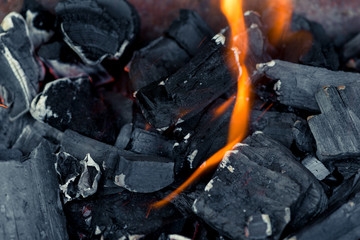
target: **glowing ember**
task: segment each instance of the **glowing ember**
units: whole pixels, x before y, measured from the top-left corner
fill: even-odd
[[[0,107],[7,108],[8,108],[5,104],[4,106],[4,102],[3,98],[0,97]]]

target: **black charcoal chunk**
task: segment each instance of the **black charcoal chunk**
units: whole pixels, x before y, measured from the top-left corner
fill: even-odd
[[[293,143],[294,139],[292,132],[292,127],[294,123],[297,119],[296,115],[291,113],[285,113],[270,111],[265,111],[267,110],[261,111],[253,110],[251,113],[251,122],[250,126],[252,131],[261,131],[265,134],[278,141],[290,149],[291,144]]]
[[[65,42],[61,41],[56,41],[46,44],[42,45],[37,52],[38,55],[41,59],[51,71],[55,78],[76,77],[83,75],[90,76],[95,86],[99,86],[108,83],[112,82],[114,80],[110,74],[106,70],[102,65],[98,64],[91,66],[84,64],[81,60],[76,54]]]
[[[190,60],[190,57],[184,49],[183,49],[172,39],[164,37],[160,37],[149,44],[145,47],[135,52],[132,59],[129,67],[130,69],[129,75],[130,77],[132,86],[134,90],[138,90],[143,87],[155,81],[166,78],[177,70]]]
[[[339,61],[339,57],[335,50],[330,37],[326,33],[323,27],[318,23],[311,21],[300,15],[295,14],[292,18],[291,29],[294,31],[299,31],[304,30],[310,32],[312,37],[311,41],[312,41],[310,49],[307,52],[302,54],[299,59],[300,63],[317,67],[322,67],[327,68],[333,70],[337,70],[340,64]],[[291,54],[292,50],[287,48],[287,54]]]
[[[313,152],[315,149],[315,140],[308,125],[306,121],[302,120],[297,120],[294,124],[292,130],[293,136],[297,147],[300,151],[305,152]]]
[[[258,72],[275,81],[276,81],[274,88],[275,92],[280,103],[289,106],[312,111],[319,111],[319,107],[315,99],[315,95],[321,87],[328,85],[333,85],[337,86],[342,85],[346,85],[355,82],[360,82],[360,74],[340,71],[332,71],[325,69],[286,62],[279,60],[275,60],[270,62],[262,64],[258,64],[257,67]]]
[[[195,200],[193,207],[195,213],[220,232],[231,238],[240,239],[249,239],[245,228],[251,216],[262,214],[268,214],[271,225],[271,237],[278,240],[285,227],[289,224],[294,227],[302,226],[315,216],[323,211],[326,207],[327,199],[320,184],[302,165],[298,163],[290,151],[285,147],[261,133],[255,133],[241,144],[237,144],[233,150],[228,152],[220,164],[213,178],[206,187],[202,195]]]
[[[302,164],[320,181],[324,179],[329,175],[330,175],[330,171],[324,166],[324,164],[313,156],[307,156],[306,158],[302,160]]]
[[[170,140],[163,136],[157,133],[144,130],[139,128],[135,128],[132,133],[131,139],[128,148],[131,151],[136,153],[163,157],[172,158],[173,156],[173,150],[174,140]]]
[[[360,89],[360,84],[357,83],[352,85],[335,87],[331,86],[325,87],[316,94],[316,99],[321,111],[320,115],[308,117],[308,122],[312,133],[316,141],[317,151],[317,155],[320,160],[359,157],[360,155],[360,99],[358,93]]]
[[[133,124],[131,123],[127,123],[129,124],[125,124],[121,129],[114,145],[116,147],[124,150],[127,146],[130,141],[133,129]]]
[[[33,100],[31,108],[31,114],[36,120],[47,123],[52,126],[62,131],[67,129],[71,129],[90,137],[109,143],[113,143],[115,140],[117,132],[113,121],[110,117],[110,114],[103,102],[93,93],[90,80],[88,77],[80,77],[71,79],[67,78],[61,79],[48,83],[40,94]]]
[[[31,102],[37,93],[39,87],[38,84],[44,75],[39,63],[33,55],[33,48],[29,39],[27,26],[25,21],[21,15],[13,12],[7,15],[4,19],[1,25],[3,31],[0,37],[0,64],[1,68],[0,87],[1,98],[3,99],[3,104],[9,108],[10,112],[10,119],[15,120],[24,114],[29,111]]]
[[[202,49],[196,56],[174,74],[164,81],[160,81],[154,82],[139,90],[136,95],[137,100],[146,120],[154,127],[159,129],[166,128],[180,121],[188,119],[202,111],[208,105],[224,93],[228,92],[234,84],[234,79],[228,68],[226,58],[229,53],[223,46],[225,39],[222,34],[218,34],[206,45]],[[230,66],[230,69],[236,69],[234,60],[234,65]]]
[[[46,141],[37,147],[31,154],[29,159],[21,164],[19,161],[0,161],[0,183],[1,191],[0,204],[1,208],[0,221],[1,224],[0,233],[3,239],[57,239],[59,240],[68,239],[65,220],[63,213],[58,191],[58,185],[54,166],[55,160]]]
[[[357,173],[360,169],[360,158],[353,158],[355,159],[350,159],[336,160],[333,164],[341,175],[342,175],[344,179],[348,179]]]
[[[100,167],[92,158],[89,153],[85,156],[84,160],[79,160],[73,157],[69,154],[64,152],[57,153],[57,160],[55,164],[55,169],[59,177],[60,189],[63,194],[64,198],[64,203],[80,198],[80,197],[85,198],[90,196],[96,193],[101,175]]]
[[[190,56],[194,56],[198,51],[201,45],[209,41],[215,35],[211,29],[207,24],[196,12],[191,10],[181,9],[179,18],[173,21],[171,25],[167,31],[166,30],[166,35],[173,39],[178,43],[180,47],[186,51]]]
[[[148,193],[157,191],[171,184],[174,180],[174,162],[170,159],[153,156],[142,155],[138,154],[139,155],[127,156],[120,156],[117,168],[115,172],[115,184],[133,192]]]
[[[304,240],[313,239],[319,239],[335,240],[339,239],[350,240],[360,239],[360,230],[358,220],[360,217],[360,194],[357,194],[355,197],[335,211],[328,216],[319,221],[304,229],[300,232],[290,239]]]
[[[92,65],[97,64],[107,57],[114,57],[119,58],[136,37],[139,30],[139,17],[134,7],[124,0],[109,1],[105,0],[98,0],[94,1],[90,0],[81,1],[71,0],[66,0],[58,3],[55,9],[64,38],[65,42],[74,50],[85,63]]]

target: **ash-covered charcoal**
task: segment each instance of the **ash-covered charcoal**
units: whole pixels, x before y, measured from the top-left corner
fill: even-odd
[[[30,109],[31,114],[36,120],[47,123],[52,126],[62,131],[63,131],[69,128],[87,136],[109,143],[115,142],[117,131],[110,113],[103,102],[95,96],[92,89],[90,79],[87,77],[80,77],[76,78],[66,78],[56,80],[45,85],[43,92],[36,96],[32,103],[31,110]]]
[[[181,216],[173,206],[169,205],[159,209],[151,209],[149,205],[161,199],[152,194],[147,194],[133,193],[125,190],[118,194],[104,196],[100,196],[92,200],[86,200],[70,202],[64,207],[66,213],[69,220],[69,235],[78,238],[80,234],[86,239],[94,239],[98,238],[109,239],[139,239],[145,235],[152,233],[159,229],[163,226],[179,219]]]
[[[63,41],[55,41],[50,43],[42,45],[37,52],[37,54],[50,70],[55,78],[76,77],[83,75],[87,76],[88,75],[90,76],[95,86],[97,86],[112,82],[114,80],[112,77],[101,64],[97,64],[91,66],[84,64],[74,51]]]
[[[307,119],[312,133],[316,141],[317,151],[317,155],[320,160],[347,158],[360,157],[360,151],[360,98],[358,94],[360,90],[360,84],[356,83],[346,86],[342,86],[336,87],[330,86],[322,88],[316,95],[316,100],[321,110],[321,114],[316,116],[311,116]]]
[[[272,228],[271,221],[269,215],[265,214],[255,214],[257,215],[250,216],[248,221],[245,232],[246,231],[245,235],[250,239],[266,239],[266,238],[271,236],[272,234]]]
[[[7,15],[1,24],[2,30],[0,37],[0,59],[1,71],[0,84],[1,94],[4,100],[3,104],[10,108],[10,120],[15,120],[30,110],[30,103],[37,93],[38,89],[38,84],[44,74],[39,63],[35,58],[33,54],[33,47],[28,35],[28,31],[26,23],[23,17],[19,14],[14,12]]]
[[[328,85],[333,85],[337,86],[350,84],[356,82],[360,82],[360,74],[356,73],[337,71],[331,71],[326,69],[296,64],[279,60],[274,60],[267,63],[257,65],[258,74],[262,74],[276,82],[274,86],[275,93],[277,94],[277,98],[279,102],[285,105],[311,111],[320,111],[319,107],[315,99],[315,95],[321,87]]]
[[[193,205],[194,212],[217,230],[232,238],[239,239],[248,239],[245,228],[251,217],[258,214],[268,214],[271,225],[272,237],[277,240],[288,223],[294,228],[302,226],[315,216],[323,211],[326,207],[327,199],[321,186],[312,174],[300,164],[296,160],[289,150],[284,146],[260,133],[256,133],[246,139],[243,144],[238,144],[234,149],[226,154],[213,178],[206,187],[202,195],[196,199]]]
[[[327,216],[324,216],[321,220],[317,221],[310,226],[302,230],[294,236],[288,239],[306,240],[311,239],[320,239],[335,240],[339,239],[354,240],[360,238],[358,219],[360,218],[360,194],[357,195],[334,212]]]
[[[120,158],[117,168],[115,171],[115,184],[128,190],[132,192],[149,193],[154,192],[166,187],[171,184],[174,180],[174,163],[171,159],[154,156],[136,154],[123,156],[119,152]]]
[[[225,59],[234,53],[227,52],[224,46],[225,39],[222,34],[217,34],[209,43],[202,48],[200,52],[185,65],[164,81],[156,81],[141,89],[136,93],[136,98],[144,115],[146,120],[154,127],[160,129],[167,128],[172,125],[177,123],[179,119],[186,120],[199,113],[212,102],[224,93],[229,91],[235,82],[232,74],[227,66]],[[234,61],[233,65],[229,69],[237,69]]]
[[[94,65],[100,63],[105,57],[113,57],[118,58],[122,56],[124,52],[137,36],[139,29],[139,17],[134,7],[125,0],[118,0],[114,1],[100,0],[93,1],[89,0],[82,1],[76,0],[66,0],[58,3],[55,9],[64,38],[65,42],[75,51],[84,62],[90,65]]]
[[[306,158],[302,160],[302,164],[320,181],[326,178],[330,173],[330,171],[325,167],[323,163],[319,161],[316,157],[312,156],[307,156]]]
[[[293,136],[297,147],[300,151],[309,153],[314,151],[315,149],[315,140],[312,134],[307,122],[304,120],[297,120],[294,124],[292,130]]]
[[[174,140],[169,140],[164,136],[157,133],[148,131],[138,128],[134,128],[130,141],[127,148],[129,150],[136,153],[149,155],[158,156],[169,158],[173,158],[173,146],[175,142]]]
[[[191,10],[181,9],[179,18],[173,21],[171,25],[165,34],[176,41],[182,49],[183,49],[191,56],[196,55],[199,50],[200,46],[207,43],[215,35],[211,28],[207,24],[198,14],[197,12]]]
[[[271,111],[261,111],[253,110],[251,113],[250,123],[251,121],[250,127],[253,132],[257,131],[261,131],[267,135],[283,144],[285,146],[289,148],[293,142],[294,138],[292,132],[292,128],[294,123],[297,119],[296,115],[292,113],[286,113]]]
[[[299,59],[293,59],[300,63],[317,67],[322,67],[327,68],[333,70],[338,70],[340,64],[339,61],[339,57],[335,50],[331,40],[327,35],[321,24],[311,21],[300,15],[295,14],[292,18],[291,27],[291,31],[307,31],[312,36],[307,38],[301,36],[307,34],[303,32],[299,32],[293,36],[303,41],[298,43],[295,39],[290,40],[289,46],[284,48],[284,60],[294,58],[293,53],[299,50],[300,45],[305,49],[301,49]],[[290,44],[293,40],[296,45]],[[310,41],[307,45],[305,41]],[[307,46],[308,44],[311,46]]]
[[[55,168],[59,178],[60,185],[60,189],[64,195],[65,199],[64,200],[65,203],[72,200],[77,199],[80,197],[85,198],[92,195],[97,191],[98,185],[98,181],[100,180],[101,174],[100,168],[98,164],[91,158],[90,153],[86,155],[85,159],[80,161],[69,154],[64,152],[57,153],[57,160],[55,164]]]
[[[345,61],[349,60],[352,58],[360,56],[360,33],[351,38],[347,43],[345,43],[342,49],[342,56]]]
[[[1,212],[0,216],[1,232],[2,239],[56,239],[60,240],[64,239],[68,239],[65,220],[59,196],[58,185],[54,166],[55,160],[48,144],[44,141],[32,153],[27,161],[21,163],[18,161],[0,161],[0,179],[1,195],[0,200]],[[12,179],[11,183],[8,179]]]

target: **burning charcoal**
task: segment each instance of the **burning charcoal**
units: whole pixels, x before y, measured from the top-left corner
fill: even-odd
[[[278,239],[286,225],[290,222],[291,226],[296,227],[304,225],[310,219],[324,210],[327,200],[322,188],[315,178],[302,166],[296,160],[289,150],[285,147],[261,133],[256,133],[246,139],[243,144],[238,144],[233,151],[228,152],[222,161],[213,178],[206,187],[202,195],[196,199],[193,205],[194,212],[219,231],[232,238],[241,239],[246,239],[245,227],[250,217],[259,214],[265,214],[269,215],[271,225],[272,237]]]
[[[44,142],[32,152],[29,159],[22,163],[15,161],[0,162],[0,184],[2,197],[0,199],[1,212],[0,216],[1,230],[1,235],[3,239],[68,239],[65,220],[63,214],[58,192],[58,187],[54,165],[55,160],[49,148],[48,144]],[[10,183],[9,179],[14,179]]]
[[[226,52],[223,44],[225,39],[223,35],[217,34],[209,44],[205,45],[199,53],[187,64],[180,69],[166,80],[154,82],[139,90],[136,95],[137,100],[146,119],[153,127],[160,129],[165,129],[179,121],[179,119],[186,120],[199,113],[208,105],[224,93],[229,92],[234,83],[232,74],[229,71],[225,60],[230,53]],[[236,69],[234,64],[230,69]]]
[[[122,187],[127,189],[133,192],[148,193],[157,191],[171,184],[174,180],[174,162],[169,159],[153,156],[149,156],[136,154],[132,156],[120,156],[117,169],[115,172],[115,184]]]
[[[330,171],[324,166],[322,162],[321,162],[313,156],[307,156],[302,162],[303,165],[320,181],[326,178],[330,173]]]
[[[183,49],[172,39],[164,37],[161,37],[151,42],[149,45],[135,52],[132,59],[129,67],[130,71],[129,74],[131,81],[132,86],[134,90],[138,90],[152,82],[165,78],[172,74],[190,60],[190,57],[184,49]]]
[[[75,51],[84,62],[90,65],[94,65],[99,63],[105,58],[109,56],[118,58],[122,56],[124,52],[136,37],[139,30],[139,18],[135,8],[126,1],[122,0],[111,1],[101,0],[92,1],[88,0],[84,1],[78,1],[66,0],[58,3],[55,10],[60,22],[60,26],[66,43]]]
[[[313,152],[315,148],[315,140],[308,125],[306,121],[301,120],[297,120],[294,124],[292,131],[296,145],[299,150],[303,152]]]
[[[344,60],[348,60],[351,58],[356,57],[360,55],[360,33],[359,33],[349,41],[343,46],[343,52],[342,52]]]
[[[41,46],[37,53],[43,62],[47,65],[51,72],[56,78],[73,77],[77,77],[81,75],[90,76],[95,86],[97,86],[108,83],[114,81],[111,75],[99,64],[91,66],[84,64],[81,60],[71,48],[67,46],[65,42],[61,41],[56,41]]]
[[[321,110],[322,114],[315,116],[308,117],[308,123],[316,141],[317,151],[317,155],[320,160],[345,158],[358,157],[360,156],[360,140],[359,136],[360,130],[360,107],[359,109],[360,99],[358,93],[360,89],[360,84],[355,83],[349,86],[331,87],[325,87],[316,94],[316,100]]]
[[[284,113],[269,111],[258,111],[254,110],[251,114],[251,130],[256,131],[261,131],[272,138],[280,142],[289,149],[294,139],[292,132],[292,127],[297,118],[295,114],[289,113]]]
[[[358,221],[360,217],[360,194],[357,194],[354,198],[329,215],[316,222],[310,226],[304,229],[290,239],[304,240],[311,239],[325,239],[329,240],[346,239],[359,239],[360,237]]]
[[[173,157],[173,146],[175,142],[167,139],[163,136],[157,133],[144,130],[136,128],[132,132],[132,134],[128,149],[133,152],[137,153],[164,157],[171,158]]]
[[[67,78],[54,81],[47,84],[42,92],[33,100],[31,108],[31,114],[36,120],[47,123],[52,126],[62,131],[63,131],[69,128],[79,132],[80,133],[105,142],[113,143],[115,140],[116,129],[104,104],[100,99],[96,98],[92,92],[90,80],[88,77],[78,77],[80,78],[71,79]]]
[[[125,149],[130,141],[133,129],[133,124],[131,123],[127,123],[129,124],[125,124],[121,129],[117,138],[114,146],[120,149]]]
[[[324,67],[333,70],[337,70],[339,67],[339,57],[335,50],[330,38],[327,35],[325,31],[321,25],[315,22],[311,21],[300,15],[295,14],[292,18],[291,29],[294,31],[299,31],[304,30],[310,32],[312,37],[311,39],[311,46],[309,50],[305,53],[303,52],[299,58],[299,62],[303,64],[318,67]],[[290,45],[290,48],[285,48],[285,55],[289,55],[293,54],[294,50],[293,45]],[[302,44],[297,44],[295,49],[298,48]]]
[[[16,13],[11,13],[5,17],[1,25],[3,32],[0,37],[0,50],[2,54],[0,55],[1,75],[0,81],[1,95],[8,93],[4,96],[4,105],[10,107],[10,119],[14,120],[30,110],[30,103],[37,93],[39,80],[43,77],[43,73],[39,64],[33,55],[33,48],[29,39],[27,26],[25,21],[21,15]]]
[[[285,105],[312,111],[319,111],[319,107],[315,99],[316,92],[322,87],[326,85],[344,85],[360,81],[360,74],[347,72],[338,71],[336,72],[325,69],[290,63],[278,60],[275,60],[264,64],[258,64],[257,66],[258,72],[273,80],[277,81],[274,88],[280,102]]]
[[[195,11],[182,9],[180,11],[180,15],[178,19],[174,20],[169,28],[166,33],[170,38],[175,40],[179,45],[183,49],[191,56],[195,56],[198,51],[200,46],[205,43],[209,41],[214,35],[213,31],[211,29],[207,24]]]
[[[100,179],[101,173],[99,165],[91,158],[90,154],[87,154],[84,160],[80,161],[67,153],[61,152],[57,154],[57,161],[55,164],[55,169],[59,176],[60,182],[60,189],[63,193],[65,197],[64,203],[68,203],[67,202],[81,197],[85,198],[94,194],[97,190],[98,182]]]

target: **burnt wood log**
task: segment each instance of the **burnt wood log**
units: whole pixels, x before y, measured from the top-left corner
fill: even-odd
[[[1,193],[0,202],[1,209],[0,220],[1,225],[0,234],[3,239],[56,239],[60,240],[64,239],[68,239],[65,221],[59,196],[58,184],[54,167],[55,160],[47,143],[43,142],[32,152],[28,160],[22,163],[18,161],[11,160],[7,161],[0,161],[0,180]]]
[[[193,205],[194,212],[217,230],[232,238],[241,239],[248,239],[245,234],[245,227],[252,216],[265,213],[269,228],[268,235],[277,240],[285,227],[289,223],[296,228],[304,225],[312,218],[323,211],[326,207],[327,199],[321,186],[314,176],[297,161],[289,150],[285,147],[261,133],[256,133],[246,139],[243,144],[238,144],[234,149],[226,154],[213,178],[205,188],[204,192],[195,201]]]
[[[167,128],[174,124],[188,119],[202,111],[209,104],[224,93],[229,92],[230,88],[235,84],[234,78],[228,69],[226,59],[230,53],[222,46],[225,40],[223,35],[218,34],[207,44],[202,49],[193,59],[175,73],[165,80],[155,82],[139,90],[135,96],[147,121],[156,128],[160,129]],[[235,69],[235,59],[233,65],[229,69]]]
[[[338,71],[336,72],[325,69],[286,62],[279,60],[275,60],[267,63],[257,65],[258,72],[275,81],[274,89],[280,103],[301,109],[312,111],[319,111],[319,107],[315,99],[316,92],[322,87],[328,85],[333,85],[337,86],[342,85],[346,85],[355,82],[360,82],[360,74],[347,72]]]
[[[359,157],[360,155],[360,97],[357,95],[360,90],[360,84],[354,84],[347,86],[331,87],[325,87],[316,94],[316,99],[322,113],[322,114],[315,116],[308,117],[308,122],[312,133],[316,141],[317,151],[317,155],[320,160],[324,160],[344,158]]]

